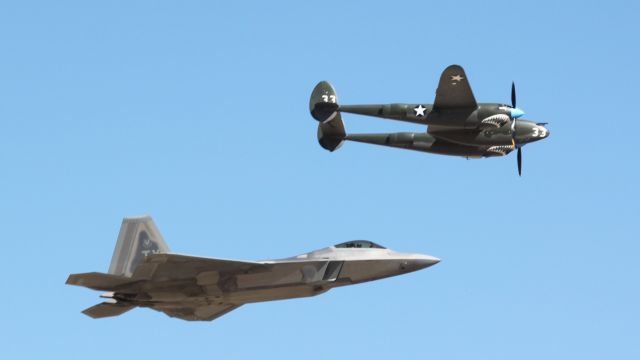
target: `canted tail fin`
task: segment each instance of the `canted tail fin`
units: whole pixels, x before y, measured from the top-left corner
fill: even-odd
[[[148,216],[124,218],[113,255],[108,274],[94,272],[70,275],[67,280],[67,284],[87,287],[95,290],[110,291],[102,296],[109,300],[84,310],[84,314],[93,318],[102,318],[120,315],[138,306],[130,301],[114,296],[115,292],[124,293],[136,293],[141,281],[138,276],[132,279],[135,270],[144,260],[146,256],[159,253],[169,253],[169,249],[152,219]]]
[[[131,277],[137,265],[141,263],[147,255],[159,253],[166,253],[171,252],[168,247],[158,229],[150,216],[124,218],[122,224],[108,273],[121,276]]]

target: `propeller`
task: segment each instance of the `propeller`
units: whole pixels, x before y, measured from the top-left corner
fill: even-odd
[[[517,156],[517,160],[518,172],[519,176],[521,176],[522,168],[522,154],[521,147],[518,147]]]
[[[516,106],[516,95],[515,82],[512,82],[511,93],[511,101],[512,109],[517,109]],[[514,146],[515,144],[515,140],[516,122],[517,116],[512,115],[511,132],[512,136],[514,139]]]
[[[513,144],[517,149],[517,159],[518,173],[521,177],[522,167],[522,152],[521,147],[516,145],[515,136],[516,138],[516,121],[517,117],[515,115],[512,120],[511,127],[511,132]],[[516,110],[516,95],[515,82],[512,81],[511,94],[511,100],[512,108]]]

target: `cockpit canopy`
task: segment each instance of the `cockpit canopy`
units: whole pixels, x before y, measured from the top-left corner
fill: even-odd
[[[355,240],[347,242],[335,245],[336,248],[369,248],[386,249],[386,248],[370,241],[364,240]]]

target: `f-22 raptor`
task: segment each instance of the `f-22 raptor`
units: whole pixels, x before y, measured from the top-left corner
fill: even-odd
[[[518,174],[522,173],[522,147],[527,144],[547,138],[550,134],[544,123],[518,119],[525,114],[522,110],[516,107],[516,94],[514,82],[511,88],[511,106],[498,103],[477,103],[462,66],[452,65],[445,69],[441,76],[433,104],[407,104],[339,105],[335,89],[330,83],[323,81],[317,84],[310,98],[310,113],[320,124],[318,130],[318,139],[321,146],[330,151],[334,151],[346,140],[420,151],[438,154],[460,156],[468,158],[503,156],[517,148]],[[412,132],[369,134],[347,134],[340,113],[350,113],[428,125],[427,132]]]
[[[343,243],[290,258],[253,262],[189,256],[171,253],[154,223],[150,217],[124,218],[108,273],[93,272],[70,275],[66,283],[108,292],[100,296],[108,300],[85,310],[84,314],[94,318],[117,316],[136,307],[147,307],[180,319],[207,321],[215,319],[247,303],[313,296],[323,293],[335,287],[355,284],[416,271],[438,263],[439,259],[426,255],[395,252],[369,241],[359,240]]]

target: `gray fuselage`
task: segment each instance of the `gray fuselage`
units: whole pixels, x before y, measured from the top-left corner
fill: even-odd
[[[428,255],[400,253],[381,248],[343,248],[329,247],[290,258],[275,260],[258,261],[259,264],[269,265],[268,270],[248,271],[244,273],[212,275],[210,279],[198,278],[187,278],[180,280],[174,278],[164,281],[160,279],[150,280],[141,286],[135,295],[114,293],[113,298],[134,302],[139,306],[171,306],[188,302],[199,303],[218,302],[241,304],[312,296],[325,292],[335,287],[360,283],[398,275],[422,269],[440,261],[436,258]]]

